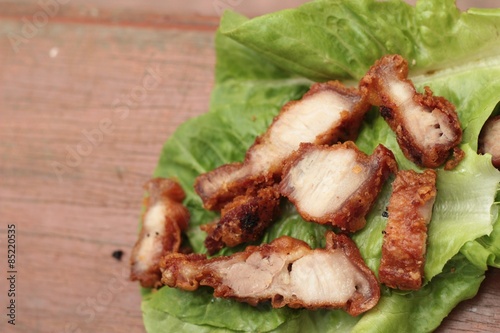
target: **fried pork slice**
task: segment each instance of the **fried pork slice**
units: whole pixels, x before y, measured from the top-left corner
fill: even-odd
[[[413,84],[407,77],[408,73],[408,65],[405,59],[398,55],[389,55],[383,57],[374,64],[360,82],[360,90],[368,99],[371,104],[379,106],[381,114],[395,133],[400,147],[407,158],[422,167],[435,168],[443,164],[452,154],[456,154],[454,162],[450,163],[449,167],[455,166],[463,155],[457,146],[462,138],[462,132],[457,114],[454,105],[442,97],[433,96],[429,87],[425,87],[425,94],[417,93]]]
[[[353,232],[362,228],[366,224],[365,216],[372,206],[384,183],[388,178],[390,174],[397,172],[397,164],[391,151],[380,144],[371,156],[366,155],[357,148],[351,141],[331,146],[320,146],[309,144],[302,144],[287,162],[280,186],[280,192],[290,200],[296,207],[300,215],[306,220],[324,224],[331,224],[349,232]]]
[[[278,214],[279,210],[280,195],[275,185],[260,190],[256,193],[251,193],[237,197],[230,203],[225,206],[221,211],[221,217],[215,226],[211,225],[203,229],[209,233],[204,243],[210,255],[214,254],[225,246],[233,247],[246,242],[254,241],[261,237],[264,231]]]
[[[398,173],[393,184],[393,190],[388,207],[388,221],[385,229],[383,241],[381,263],[379,269],[379,276],[380,282],[390,287],[405,290],[417,290],[421,287],[424,273],[427,233],[427,226],[431,219],[433,207],[436,195],[436,172],[432,170],[427,170],[422,173],[418,173],[412,170],[406,170]]]
[[[369,106],[356,89],[344,87],[340,82],[332,81],[331,82],[314,84],[308,92],[298,101],[292,101],[286,104],[265,133],[259,137],[247,152],[244,162],[240,162],[223,165],[207,173],[200,175],[195,181],[195,189],[203,201],[204,207],[211,210],[219,210],[234,198],[245,193],[249,187],[263,187],[271,185],[280,177],[284,160],[303,142],[309,142],[317,144],[329,144],[341,141],[354,139],[357,135],[360,124]]]
[[[163,281],[166,285],[192,291],[201,286],[209,286],[214,288],[214,296],[233,299],[255,305],[260,302],[270,300],[273,307],[278,308],[286,305],[293,308],[342,308],[352,315],[357,315],[371,309],[378,301],[380,297],[379,285],[372,271],[366,266],[354,242],[344,235],[336,235],[332,232],[327,232],[326,237],[327,244],[325,249],[312,249],[304,242],[284,235],[270,243],[258,247],[250,246],[244,251],[229,256],[207,259],[204,255],[194,254],[187,255],[174,253],[166,256],[162,261]]]
[[[484,125],[480,135],[479,142],[479,152],[482,154],[488,153],[492,155],[492,162],[494,166],[498,169],[500,169],[500,116],[496,116],[489,119]]]
[[[185,193],[178,183],[168,178],[155,178],[148,181],[144,187],[149,194],[145,201],[146,210],[142,218],[142,228],[137,241],[133,249],[131,257],[131,280],[138,280],[143,287],[151,288],[161,286],[161,272],[159,266],[161,257],[166,253],[180,251],[182,231],[186,230],[188,226],[189,216],[188,210],[183,206],[182,201],[185,197]]]

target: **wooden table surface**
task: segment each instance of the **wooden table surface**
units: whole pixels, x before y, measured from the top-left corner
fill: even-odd
[[[152,174],[164,141],[184,120],[207,111],[214,73],[214,33],[218,23],[217,12],[209,8],[209,17],[196,16],[189,10],[171,16],[166,8],[152,6],[141,9],[130,0],[110,1],[101,6],[98,1],[61,1],[68,4],[53,8],[53,14],[44,21],[38,1],[3,2],[0,6],[0,306],[0,332],[143,332],[138,284],[127,281],[130,250],[136,238],[142,195],[142,185]],[[500,325],[500,269],[490,269],[478,295],[472,300],[462,303],[443,323],[440,332],[498,332]],[[7,227],[15,224],[17,245],[16,270],[16,326],[7,325]],[[246,9],[251,15],[267,9],[251,7]],[[116,251],[124,251],[120,261],[111,255]],[[36,20],[38,27],[29,24]]]

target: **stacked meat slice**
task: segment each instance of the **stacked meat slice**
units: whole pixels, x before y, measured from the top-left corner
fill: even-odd
[[[222,210],[220,219],[217,224],[206,228],[208,235],[205,245],[210,253],[214,253],[225,245],[231,246],[257,239],[273,219],[269,218],[275,210],[267,205],[261,209],[254,205],[251,209],[246,208],[238,209],[237,206],[249,207],[253,203],[259,201],[262,195],[261,189],[271,187],[280,181],[285,162],[301,143],[330,144],[355,138],[364,116],[370,107],[356,89],[346,87],[335,81],[315,84],[300,100],[287,103],[265,133],[256,139],[255,143],[248,149],[244,162],[223,165],[198,177],[195,183],[195,189],[202,199],[206,209]],[[252,221],[250,231],[245,225],[247,221]],[[279,202],[273,199],[271,203],[277,208]],[[238,216],[234,218],[234,211],[238,211]],[[227,204],[229,208],[224,208]]]
[[[196,179],[195,186],[196,192],[201,196],[205,209],[218,210],[239,195],[245,194],[249,188],[262,187],[275,183],[275,179],[280,177],[284,160],[299,147],[300,143],[307,142],[318,144],[330,144],[342,140],[354,139],[365,114],[369,106],[356,89],[344,87],[340,82],[331,82],[314,84],[301,100],[287,103],[265,133],[257,139],[247,152],[244,162],[223,165],[210,172],[201,175]]]

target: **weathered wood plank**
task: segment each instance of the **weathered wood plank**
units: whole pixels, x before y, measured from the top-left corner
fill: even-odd
[[[130,250],[135,240],[142,194],[141,186],[153,172],[163,143],[180,123],[207,110],[212,85],[214,64],[213,33],[217,25],[217,18],[184,17],[163,15],[161,11],[140,15],[136,12],[119,10],[118,1],[111,1],[95,15],[90,7],[67,6],[29,37],[24,36],[16,48],[7,37],[9,33],[22,33],[24,17],[32,18],[38,10],[34,1],[19,1],[1,5],[0,17],[0,245],[6,237],[6,224],[15,223],[18,230],[18,260],[19,274],[18,321],[14,332],[115,332],[143,332],[138,285],[126,281]],[[491,269],[477,298],[460,305],[444,323],[439,332],[471,331],[476,332],[496,332],[499,325],[500,270]],[[121,262],[110,255],[117,249],[126,252]],[[0,246],[0,257],[6,258],[6,247]],[[10,329],[2,319],[0,331]],[[1,283],[0,292],[4,295],[5,289]]]
[[[0,39],[0,59],[2,63],[0,86],[0,214],[1,218],[0,237],[5,238],[7,223],[15,223],[18,230],[19,253],[18,258],[19,274],[18,321],[15,332],[77,332],[77,327],[83,332],[143,332],[138,285],[127,281],[130,250],[135,241],[142,194],[142,185],[152,174],[164,141],[180,123],[207,110],[214,70],[213,28],[203,30],[119,26],[56,22],[49,24],[20,48],[18,52],[14,52],[5,38]],[[0,24],[0,34],[20,29],[20,21],[7,19]],[[118,248],[126,252],[120,262],[111,256]],[[7,325],[2,319],[0,331]],[[3,245],[0,257],[5,258]]]

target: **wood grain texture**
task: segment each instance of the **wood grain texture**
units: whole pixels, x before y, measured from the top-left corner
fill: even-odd
[[[5,240],[7,223],[16,223],[18,231],[18,320],[14,332],[83,332],[143,332],[138,285],[128,281],[128,256],[136,238],[143,184],[152,174],[164,141],[180,123],[207,110],[213,79],[214,58],[213,43],[214,26],[207,23],[200,29],[170,24],[146,25],[128,24],[126,20],[116,25],[99,22],[52,21],[14,52],[4,34],[21,30],[23,24],[17,19],[5,19],[0,25],[0,60],[2,64],[0,86],[0,245]],[[114,259],[111,254],[120,248],[125,253],[121,262]],[[2,318],[0,332],[10,328]],[[2,245],[0,258],[6,258],[5,249]],[[0,283],[3,301],[5,283]]]
[[[2,311],[0,332],[143,332],[138,284],[128,282],[128,257],[136,237],[142,194],[142,185],[152,174],[164,141],[184,120],[207,111],[214,73],[214,33],[218,19],[187,16],[168,17],[159,12],[143,12],[116,10],[110,5],[94,15],[76,5],[62,8],[31,36],[18,44],[17,53],[8,36],[23,31],[23,17],[32,18],[39,9],[32,0],[3,4],[0,16],[0,272],[4,273],[5,244],[7,224],[16,223],[18,247],[18,316],[15,328],[7,325]],[[460,305],[445,321],[439,332],[497,332],[500,325],[500,270],[491,269],[477,297]],[[0,284],[0,307],[4,307],[6,284]],[[125,251],[121,262],[111,256],[114,250]]]

